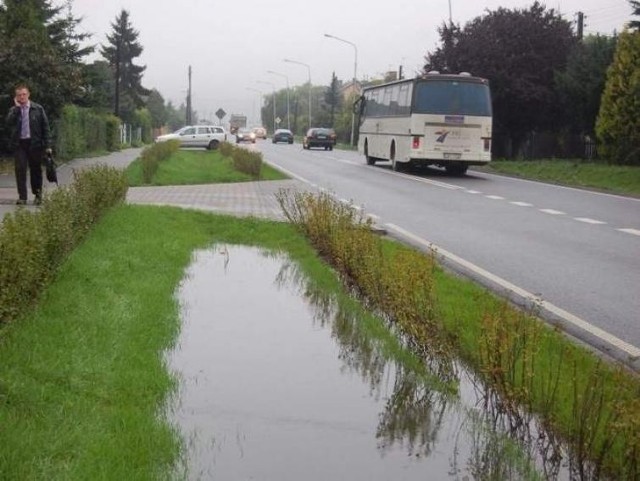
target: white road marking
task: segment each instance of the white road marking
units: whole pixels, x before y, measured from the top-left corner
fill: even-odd
[[[466,260],[437,246],[398,226],[388,223],[386,227],[408,238],[432,251],[436,254],[445,258],[500,286],[506,290],[510,291],[520,296],[525,299],[535,299],[539,297]],[[544,300],[540,300],[539,305],[543,308],[571,324],[609,344],[619,349],[632,358],[637,359],[640,355],[640,348],[626,342],[574,315]]]
[[[494,200],[504,200],[505,198],[501,196],[495,195],[486,195],[487,198]]]
[[[517,206],[526,207],[532,207],[533,205],[533,204],[525,202],[519,201],[514,201],[510,202],[510,203]]]
[[[640,236],[640,230],[631,228],[624,228],[616,230],[626,233],[635,235]]]
[[[540,212],[546,213],[552,215],[565,215],[565,212],[560,211],[552,209],[540,209],[539,208]]]
[[[606,224],[606,222],[601,221],[589,218],[585,218],[583,217],[577,218],[577,217],[573,219],[580,222],[582,222],[595,225],[599,225]]]
[[[481,194],[482,192],[474,190],[467,190],[464,192],[471,194]]]

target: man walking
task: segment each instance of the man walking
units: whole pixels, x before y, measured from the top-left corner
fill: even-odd
[[[10,149],[14,151],[16,183],[19,197],[16,204],[24,206],[27,202],[27,170],[30,170],[30,178],[31,190],[35,197],[34,204],[39,205],[42,201],[42,169],[44,152],[51,153],[51,135],[49,123],[44,109],[40,104],[30,101],[30,93],[28,87],[24,84],[19,84],[15,90],[14,106],[9,110],[6,121],[10,136],[9,145]]]

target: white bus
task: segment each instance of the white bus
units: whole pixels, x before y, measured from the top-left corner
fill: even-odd
[[[410,165],[436,165],[445,168],[448,173],[455,175],[464,175],[469,165],[483,165],[491,161],[492,110],[489,84],[488,80],[466,74],[442,74],[432,72],[422,77],[398,81],[364,88],[362,95],[353,107],[360,118],[358,149],[365,157],[368,165],[384,160],[391,161],[393,170],[400,170]]]

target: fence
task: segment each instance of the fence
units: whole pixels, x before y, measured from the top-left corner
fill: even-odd
[[[140,144],[142,141],[142,128],[140,127],[133,128],[132,124],[126,124],[122,123],[120,127],[120,139],[122,145],[127,145]]]

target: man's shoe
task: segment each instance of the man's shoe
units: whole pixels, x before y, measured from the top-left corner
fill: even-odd
[[[36,195],[35,199],[34,200],[34,205],[41,205],[42,203],[42,199],[41,195]]]
[[[16,205],[26,205],[27,201],[24,199],[19,199],[16,201]]]

